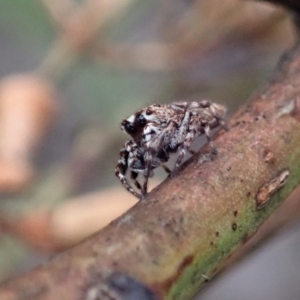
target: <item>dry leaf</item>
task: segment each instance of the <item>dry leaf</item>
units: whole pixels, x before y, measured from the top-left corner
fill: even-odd
[[[29,183],[33,173],[33,167],[31,164],[31,158],[34,152],[52,123],[57,107],[55,100],[54,90],[47,81],[32,75],[14,75],[3,79],[0,83],[0,170],[1,175],[0,180],[0,192],[4,192],[17,191]]]

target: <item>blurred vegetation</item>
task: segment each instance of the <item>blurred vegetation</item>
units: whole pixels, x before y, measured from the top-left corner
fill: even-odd
[[[280,9],[264,4],[238,0],[225,0],[220,5],[218,0],[179,1],[163,0],[159,1],[135,0],[130,1],[98,0],[75,1],[69,0],[48,0],[14,1],[6,0],[1,2],[0,17],[0,55],[2,83],[0,90],[4,90],[9,99],[22,97],[24,90],[20,88],[20,82],[11,76],[11,83],[20,94],[11,94],[5,82],[10,74],[25,74],[23,79],[34,77],[42,80],[31,83],[52,89],[44,100],[53,103],[53,116],[30,112],[27,119],[14,114],[15,108],[0,107],[5,112],[12,124],[20,123],[25,126],[30,118],[37,115],[43,120],[49,117],[52,121],[45,133],[38,117],[33,121],[29,132],[33,132],[34,145],[30,144],[21,131],[16,130],[16,136],[27,145],[21,166],[29,166],[34,174],[20,187],[14,185],[14,178],[7,189],[9,179],[4,178],[5,185],[0,184],[1,200],[0,226],[2,233],[0,243],[0,281],[5,279],[36,264],[41,258],[72,245],[106,224],[101,221],[112,207],[106,203],[111,199],[124,199],[124,211],[136,201],[128,196],[114,176],[114,168],[120,148],[127,138],[119,129],[120,121],[138,109],[150,103],[196,98],[205,98],[227,105],[231,113],[269,76],[281,52],[292,43],[292,31],[287,15]],[[0,146],[0,160],[7,161],[2,147],[11,154],[13,146],[7,147],[8,142],[1,142],[6,146]],[[36,111],[37,105],[28,94],[28,107]],[[92,220],[84,232],[76,236],[77,230],[86,224],[87,220]],[[16,154],[8,162],[19,162],[20,151],[16,150]],[[85,200],[85,193],[95,192],[93,199]],[[13,176],[10,168],[2,169],[3,178],[8,173]],[[0,138],[6,132],[7,128],[0,124]],[[92,218],[91,208],[100,213]],[[111,219],[122,212],[117,209]],[[84,195],[79,199],[70,199],[77,195]],[[14,136],[13,130],[5,135]],[[109,186],[109,199],[105,191]],[[0,91],[0,104],[3,96]],[[88,14],[81,16],[85,10]],[[40,127],[42,132],[36,133]]]

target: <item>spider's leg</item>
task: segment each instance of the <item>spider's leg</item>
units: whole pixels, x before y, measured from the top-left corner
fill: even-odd
[[[188,150],[194,140],[195,136],[195,128],[194,124],[190,124],[193,122],[191,116],[191,114],[189,110],[187,110],[184,117],[182,122],[177,132],[176,133],[175,137],[171,142],[171,147],[175,148],[179,147],[180,151],[179,150],[179,155],[175,164],[175,166],[171,174],[171,177],[174,177],[176,174],[180,165],[181,165],[183,159],[186,153],[186,150]]]
[[[174,177],[176,175],[180,165],[181,165],[183,159],[186,154],[186,150],[181,145],[180,149],[181,147],[178,158],[177,159],[173,170],[171,174],[171,177]]]
[[[187,134],[185,139],[183,143],[179,149],[180,149],[179,155],[175,164],[174,170],[172,171],[171,176],[172,177],[174,177],[176,174],[180,165],[181,165],[183,159],[186,153],[186,150],[190,150],[189,149],[195,138],[195,131],[192,131]]]
[[[142,196],[145,196],[147,194],[148,186],[148,180],[150,176],[152,163],[153,157],[152,153],[149,149],[145,152],[144,156],[145,164],[144,178],[144,182],[141,190]]]
[[[197,153],[197,151],[190,149],[188,149],[188,152],[192,155],[196,155]]]
[[[134,183],[137,188],[137,189],[142,190],[142,186],[140,184],[137,180],[138,174],[137,172],[131,171],[131,176],[130,176]]]
[[[216,104],[211,104],[209,108],[211,112],[218,122],[221,127],[225,130],[228,131],[228,128],[223,118],[225,114],[226,110],[223,106]]]
[[[166,173],[170,174],[171,172],[171,170],[164,164],[163,164],[160,166],[164,169]]]
[[[220,120],[219,118],[219,123],[222,128],[226,131],[229,131],[229,129],[225,121],[221,118]]]
[[[183,143],[187,135],[190,124],[191,118],[191,114],[189,110],[188,109],[185,113],[184,117],[179,127],[173,135],[173,137],[170,142],[170,146],[176,148],[178,144],[179,145]]]
[[[159,152],[160,151],[166,147],[164,146],[166,146],[173,142],[171,141],[174,139],[174,135],[177,135],[178,125],[172,120],[170,120],[165,129],[160,132],[151,142],[152,143],[148,145],[148,149],[153,153],[153,156],[158,154]]]
[[[141,190],[142,198],[143,198],[147,195],[148,185],[148,178],[150,178],[145,176],[143,185]]]
[[[164,146],[168,145],[177,128],[177,126],[172,120],[164,130],[159,133],[152,142],[145,145],[146,150],[144,154],[145,167],[144,176],[145,178],[142,190],[142,195],[146,195],[148,187],[148,181],[149,177],[153,174],[152,170],[159,166],[162,162],[166,161],[166,157],[159,156],[161,152],[164,148]]]
[[[139,199],[141,199],[141,195],[136,192],[129,183],[126,177],[126,173],[128,168],[128,159],[129,153],[127,149],[126,150],[127,142],[124,147],[120,150],[120,157],[118,161],[118,163],[115,168],[115,175],[118,177],[122,184],[126,189],[128,191],[133,195]]]
[[[212,140],[210,127],[209,126],[209,125],[205,123],[201,126],[203,126],[203,129],[207,138],[208,142],[210,145],[212,149],[212,153],[215,154],[219,153],[218,152],[217,149],[214,144]]]

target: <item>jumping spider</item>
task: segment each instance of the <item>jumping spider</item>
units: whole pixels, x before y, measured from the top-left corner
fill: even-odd
[[[205,134],[212,148],[212,152],[216,154],[217,150],[214,145],[211,138],[211,129],[221,126],[226,129],[224,118],[226,110],[224,106],[203,100],[199,102],[176,102],[169,104],[154,104],[144,108],[122,121],[121,125],[121,129],[127,132],[133,139],[126,142],[120,152],[120,158],[114,172],[125,188],[131,193],[139,199],[143,199],[147,192],[148,178],[153,176],[153,170],[161,165],[171,176],[175,175],[186,153],[197,136]],[[169,154],[180,152],[172,172],[163,164],[169,160]],[[134,190],[126,178],[126,173],[129,168],[132,180],[137,189],[141,191],[141,194]],[[137,180],[139,174],[143,175],[145,180],[142,186]]]

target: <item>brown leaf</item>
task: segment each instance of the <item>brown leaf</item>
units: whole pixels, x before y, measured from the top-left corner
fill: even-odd
[[[32,75],[14,75],[3,79],[0,83],[0,158],[1,162],[0,167],[0,191],[3,192],[17,191],[28,183],[33,173],[31,163],[31,158],[34,152],[41,142],[45,134],[48,130],[53,120],[57,107],[55,100],[54,90],[47,81]]]

